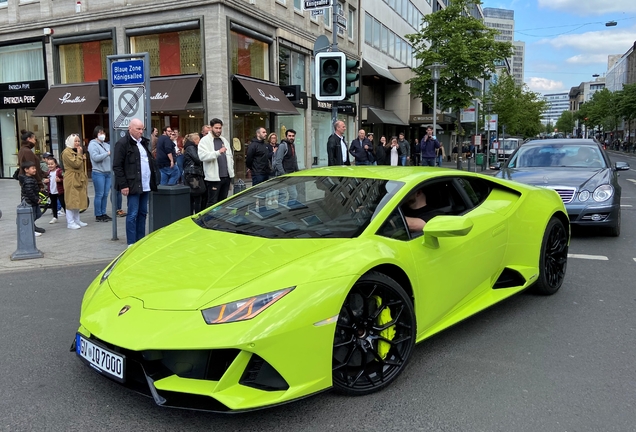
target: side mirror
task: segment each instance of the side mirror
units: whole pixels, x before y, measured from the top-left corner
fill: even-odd
[[[474,224],[470,218],[462,216],[437,216],[427,222],[423,229],[424,237],[423,245],[432,248],[439,248],[439,243],[438,238],[443,237],[457,237],[466,236],[472,229]]]
[[[615,162],[615,170],[629,170],[630,168],[629,164],[626,162]]]

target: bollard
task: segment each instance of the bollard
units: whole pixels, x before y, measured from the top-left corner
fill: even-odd
[[[19,260],[37,258],[41,258],[45,255],[39,250],[38,250],[35,244],[35,239],[33,213],[32,207],[23,202],[17,206],[17,216],[16,220],[17,228],[17,249],[10,257],[11,260]]]

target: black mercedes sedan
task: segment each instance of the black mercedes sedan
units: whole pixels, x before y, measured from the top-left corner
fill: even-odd
[[[621,196],[621,188],[618,182],[618,170],[629,170],[629,165],[624,162],[617,162],[613,165],[599,143],[591,139],[550,139],[530,141],[520,146],[495,176],[528,184],[554,189],[561,197],[565,205],[572,225],[604,227],[610,236],[620,236],[621,214],[620,202]]]

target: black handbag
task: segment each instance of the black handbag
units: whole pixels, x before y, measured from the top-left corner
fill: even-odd
[[[200,195],[205,194],[207,190],[206,187],[203,176],[191,174],[185,174],[185,178],[186,184],[190,187],[192,195]]]
[[[242,179],[238,179],[233,185],[233,194],[236,194],[245,190],[246,189],[246,185],[244,181]]]

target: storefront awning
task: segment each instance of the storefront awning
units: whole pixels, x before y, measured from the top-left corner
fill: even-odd
[[[234,75],[234,77],[245,89],[249,95],[263,111],[285,114],[300,114],[297,110],[285,95],[279,86],[273,83],[246,77]]]
[[[402,84],[388,69],[367,60],[364,60],[363,67],[362,65],[361,72],[361,76],[376,76],[385,78],[390,81],[396,84]]]
[[[94,114],[100,103],[99,92],[96,82],[87,84],[54,86],[50,88],[42,100],[33,112],[32,116],[54,116],[71,115]]]
[[[393,125],[397,125],[408,126],[408,124],[404,122],[392,111],[385,110],[374,108],[369,107],[367,110],[367,123],[380,123]]]
[[[197,84],[200,79],[200,75],[186,75],[182,76],[175,76],[151,78],[150,83],[151,112],[169,111],[184,110]]]

